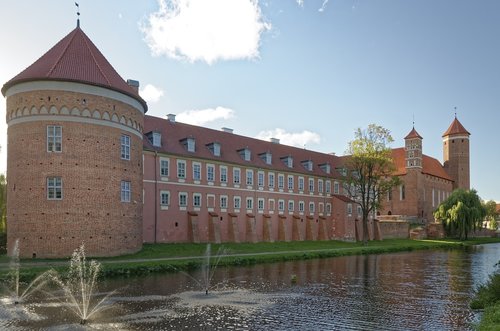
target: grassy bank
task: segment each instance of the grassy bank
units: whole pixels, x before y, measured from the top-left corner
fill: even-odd
[[[216,254],[221,247],[225,250],[225,254],[218,265],[234,266],[273,262],[332,257],[349,255],[372,254],[430,249],[454,248],[494,242],[500,242],[500,238],[476,238],[464,242],[452,239],[440,240],[395,240],[373,241],[365,245],[361,243],[336,241],[315,241],[293,242],[259,243],[234,243],[212,244],[212,253]],[[134,254],[109,258],[96,258],[103,265],[102,272],[103,277],[141,275],[158,272],[174,272],[180,270],[192,270],[200,267],[207,245],[203,244],[146,244],[140,252]],[[68,263],[68,259],[61,260],[23,259],[21,263],[21,277],[27,280],[50,268],[64,270]],[[6,278],[8,271],[7,265],[8,257],[1,257],[0,262],[3,266],[0,271],[0,278]]]
[[[471,304],[471,308],[476,309],[484,309],[482,317],[477,329],[481,331],[500,330],[500,273],[495,273],[490,278],[488,282],[477,289],[475,297]]]

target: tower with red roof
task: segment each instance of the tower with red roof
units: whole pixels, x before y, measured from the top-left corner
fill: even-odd
[[[469,138],[470,134],[455,116],[454,120],[442,136],[443,140],[443,157],[444,167],[447,172],[454,180],[453,188],[470,189],[470,155]]]
[[[5,84],[1,90],[6,99],[6,118],[8,126],[8,159],[7,163],[8,185],[7,217],[8,225],[8,247],[10,252],[17,238],[20,242],[20,252],[23,257],[61,257],[70,255],[74,249],[83,243],[89,255],[116,255],[138,251],[142,246],[142,131],[147,104],[138,94],[138,81],[125,82],[82,30],[79,25],[35,62]]]

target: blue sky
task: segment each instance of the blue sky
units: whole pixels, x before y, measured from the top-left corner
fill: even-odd
[[[482,198],[500,201],[500,178],[497,172],[500,161],[497,130],[500,122],[500,19],[500,0],[423,0],[415,1],[393,0],[333,0],[303,1],[197,0],[149,1],[114,1],[80,0],[81,27],[123,77],[140,80],[142,96],[148,100],[149,114],[162,117],[170,113],[177,114],[177,120],[214,128],[229,127],[239,134],[266,139],[272,136],[281,138],[281,142],[323,152],[343,154],[356,129],[374,122],[391,130],[394,140],[392,147],[403,147],[403,138],[411,130],[413,118],[417,130],[423,137],[424,153],[442,161],[442,134],[453,120],[456,106],[459,121],[471,132],[471,183]],[[0,83],[4,83],[28,66],[76,26],[76,8],[73,1],[2,1],[0,13],[0,38],[2,45],[0,56]],[[0,122],[0,172],[6,172],[6,123]],[[0,104],[0,117],[5,118],[5,99]]]

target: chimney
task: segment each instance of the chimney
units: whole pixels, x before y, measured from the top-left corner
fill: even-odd
[[[167,114],[167,118],[170,122],[175,123],[175,121],[176,115],[174,114]]]
[[[139,81],[136,80],[129,79],[128,78],[127,83],[138,95],[139,91]]]
[[[280,144],[280,139],[276,138],[270,138],[270,142],[276,144]]]
[[[233,133],[233,129],[225,127],[224,127],[220,129],[223,130],[221,131],[228,133]]]

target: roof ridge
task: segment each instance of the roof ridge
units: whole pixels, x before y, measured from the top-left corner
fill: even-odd
[[[49,70],[46,75],[46,77],[50,77],[50,76],[63,57],[64,55],[67,51],[72,41],[75,37],[76,33],[76,28],[68,40],[68,41],[63,50],[56,61],[55,61],[53,65]]]
[[[98,61],[97,61],[95,56],[92,50],[92,47],[89,47],[89,44],[86,38],[83,38],[86,46],[90,53],[94,62],[97,67],[99,71],[102,75],[109,85],[111,85],[111,82],[100,66]],[[87,36],[85,35],[82,30],[82,32],[84,36],[85,37]]]

